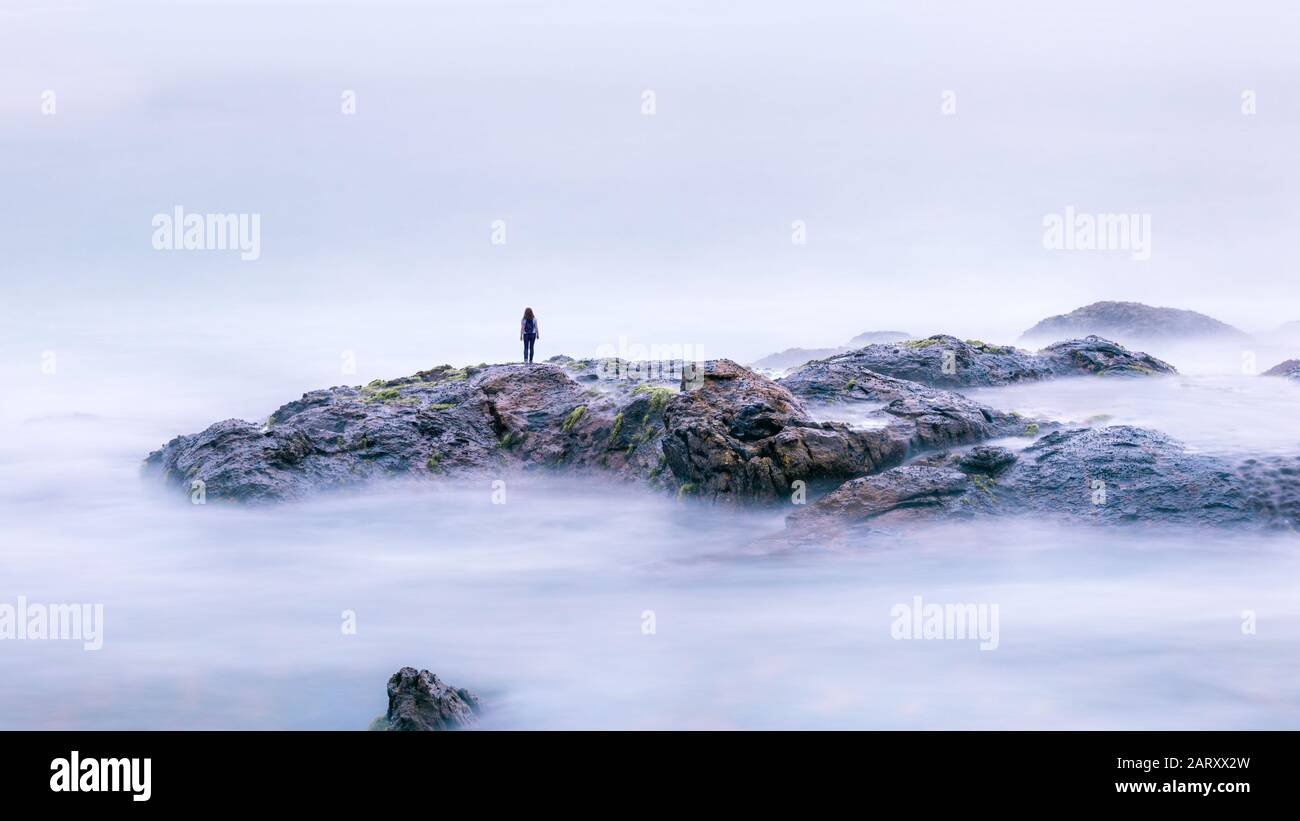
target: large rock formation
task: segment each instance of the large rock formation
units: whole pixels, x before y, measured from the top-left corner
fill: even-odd
[[[199,482],[209,500],[264,501],[299,498],[310,493],[396,476],[497,475],[512,469],[574,468],[604,471],[685,494],[759,501],[790,493],[795,481],[836,482],[898,464],[913,453],[1021,431],[1024,421],[950,393],[880,376],[863,377],[859,393],[876,382],[872,395],[886,405],[874,412],[875,424],[866,427],[814,420],[801,401],[782,386],[724,359],[659,373],[643,363],[556,358],[550,364],[437,368],[399,379],[311,392],[277,410],[263,425],[228,419],[196,434],[178,437],[148,457],[146,465],[186,492]]]
[[[377,380],[364,387],[338,387],[311,392],[275,411],[263,424],[228,419],[196,434],[177,437],[147,458],[146,465],[159,470],[168,481],[188,488],[201,481],[207,497],[248,502],[290,499],[383,477],[497,474],[511,466],[598,466],[634,477],[649,477],[659,463],[663,407],[678,388],[680,377],[618,378],[618,360],[570,360],[551,365],[505,365],[456,368],[444,366],[390,381]]]
[[[1150,306],[1133,302],[1103,301],[1084,306],[1069,313],[1050,317],[1041,321],[1022,335],[1022,341],[1041,342],[1092,335],[1125,341],[1147,340],[1246,339],[1247,335],[1238,329],[1203,314],[1187,310]]]
[[[479,699],[467,690],[448,686],[435,675],[427,670],[418,671],[411,667],[404,667],[391,676],[387,684],[388,706],[386,713],[371,724],[371,729],[394,731],[439,731],[469,729],[476,727],[481,708]]]
[[[778,381],[805,398],[827,401],[843,398],[843,388],[851,382],[856,385],[872,382],[872,375],[883,375],[935,387],[991,386],[1077,375],[1144,375],[1177,373],[1171,365],[1144,353],[1130,351],[1117,344],[1095,336],[1057,343],[1035,354],[1009,346],[997,346],[974,340],[963,341],[944,334],[896,344],[876,344],[805,365]]]
[[[663,449],[669,468],[691,491],[711,498],[726,497],[768,500],[789,494],[795,480],[810,482],[840,481],[898,464],[915,452],[1020,432],[1024,426],[1022,420],[947,392],[877,376],[876,398],[887,403],[873,414],[878,424],[865,429],[838,422],[815,422],[802,402],[787,389],[724,359],[706,365],[701,388],[677,395],[666,407]],[[867,390],[868,379],[857,390]]]
[[[1140,522],[1196,526],[1293,526],[1300,521],[1300,457],[1243,460],[1239,463],[1186,450],[1180,443],[1158,432],[1127,426],[1051,432],[1017,454],[1000,447],[976,447],[964,453],[937,454],[878,474],[855,479],[787,518],[790,537],[796,541],[824,539],[851,525],[877,525],[922,519],[1028,514],[1053,520],[1116,523]]]

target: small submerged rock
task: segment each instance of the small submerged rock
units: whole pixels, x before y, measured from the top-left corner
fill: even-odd
[[[448,686],[427,669],[419,671],[411,667],[404,667],[388,679],[388,711],[371,723],[370,730],[405,731],[437,731],[471,729],[477,726],[481,706],[479,699],[467,690]]]

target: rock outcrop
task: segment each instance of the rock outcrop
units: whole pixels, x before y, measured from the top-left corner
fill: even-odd
[[[793,482],[834,483],[896,465],[917,452],[1022,432],[1024,421],[939,389],[871,374],[845,392],[882,403],[869,427],[815,420],[799,398],[781,385],[725,359],[658,373],[644,363],[556,358],[553,364],[484,366],[456,369],[445,366],[399,379],[311,392],[277,410],[263,425],[228,419],[196,434],[177,437],[147,458],[146,465],[186,492],[200,482],[208,499],[256,502],[289,499],[386,477],[501,474],[507,470],[557,468],[599,470],[687,495],[761,502],[792,492]]]
[[[1200,313],[1188,310],[1149,306],[1134,302],[1103,301],[1084,306],[1069,313],[1044,319],[1022,334],[1022,341],[1041,342],[1092,335],[1125,341],[1146,340],[1247,339],[1247,335],[1239,329]]]
[[[510,467],[598,466],[632,478],[651,478],[660,464],[663,408],[681,385],[679,374],[620,376],[618,360],[571,360],[557,364],[480,366],[457,369],[444,366],[395,380],[377,380],[364,387],[339,387],[314,391],[277,409],[262,425],[234,419],[220,422],[199,433],[177,437],[147,458],[146,466],[187,491],[200,482],[208,499],[254,502],[292,499],[385,477],[496,474]]]
[[[841,399],[844,386],[869,382],[873,373],[933,387],[948,388],[995,386],[1069,376],[1094,375],[1148,375],[1177,373],[1173,366],[1144,353],[1133,352],[1113,342],[1095,336],[1056,343],[1035,354],[1010,346],[997,346],[974,340],[963,341],[944,334],[896,344],[877,344],[804,365],[778,381],[804,398],[826,401]]]
[[[427,670],[418,671],[411,667],[404,667],[388,679],[387,685],[388,705],[386,713],[371,724],[371,729],[393,731],[439,731],[471,729],[477,726],[481,707],[479,699],[467,690],[448,686],[435,675]]]
[[[1054,343],[1038,352],[1037,357],[1048,364],[1054,377],[1073,376],[1077,375],[1124,376],[1174,375],[1178,372],[1172,365],[1146,353],[1129,350],[1120,344],[1092,335],[1084,338]]]
[[[672,474],[694,493],[714,499],[721,497],[768,500],[788,495],[797,479],[810,483],[838,482],[901,463],[907,456],[927,449],[981,441],[989,437],[1019,432],[1023,427],[1021,420],[950,393],[879,376],[874,395],[887,404],[873,414],[879,424],[865,429],[838,422],[815,422],[802,401],[785,388],[724,359],[706,365],[701,388],[678,395],[666,406],[663,451]],[[866,379],[857,391],[869,389]]]
[[[1300,520],[1300,458],[1249,459],[1239,463],[1186,450],[1180,443],[1160,433],[1130,426],[1052,431],[1018,453],[999,447],[978,447],[961,454],[939,454],[874,475],[856,478],[787,518],[787,527],[794,540],[816,540],[850,525],[881,525],[921,519],[1029,514],[1053,520],[1110,523],[1152,523],[1195,526],[1268,526],[1293,528]]]

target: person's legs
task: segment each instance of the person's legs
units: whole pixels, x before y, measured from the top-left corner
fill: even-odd
[[[524,340],[524,359],[525,363],[531,363],[533,359],[533,352],[535,337],[531,335],[525,335]]]

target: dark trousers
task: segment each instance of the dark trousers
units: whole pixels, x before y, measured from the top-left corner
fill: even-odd
[[[524,361],[530,364],[533,360],[534,346],[536,335],[529,334],[524,336]]]

